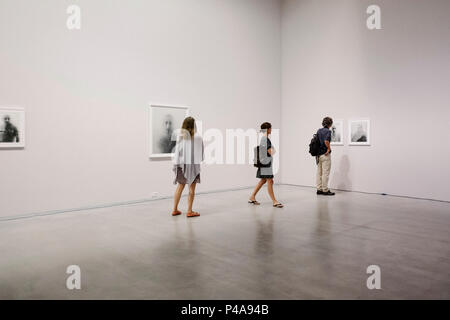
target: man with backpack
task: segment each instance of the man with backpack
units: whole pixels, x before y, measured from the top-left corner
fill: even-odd
[[[331,150],[330,146],[331,138],[331,132],[330,128],[332,127],[333,121],[330,117],[324,117],[322,124],[323,128],[319,129],[316,134],[317,144],[317,150],[315,155],[318,168],[317,171],[317,194],[331,196],[336,194],[328,189],[328,184],[331,166]]]

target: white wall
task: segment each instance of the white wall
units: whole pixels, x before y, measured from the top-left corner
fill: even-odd
[[[450,190],[448,183],[450,176],[450,106],[450,0],[341,0],[337,1],[313,0],[285,0],[282,5],[282,152],[282,182],[311,186],[315,184],[315,163],[306,150],[312,135],[320,126],[322,118],[326,115],[347,120],[353,117],[369,117],[372,122],[372,147],[353,146],[333,147],[331,182],[333,188],[450,200]],[[382,30],[369,31],[366,27],[366,8],[372,4],[378,4],[382,11]]]
[[[23,150],[0,150],[0,217],[147,198],[155,191],[165,196],[173,192],[171,162],[148,160],[147,102],[191,105],[193,116],[204,122],[205,128],[256,128],[263,121],[270,121],[282,130],[282,182],[306,185],[314,185],[315,165],[307,150],[309,140],[325,115],[347,120],[353,117],[370,117],[372,121],[372,147],[334,147],[331,186],[336,188],[450,200],[449,170],[450,68],[450,44],[449,1],[388,0],[286,0],[281,2],[274,0],[144,0],[118,1],[0,0],[0,105],[21,105],[27,110],[27,147]],[[253,185],[255,170],[249,165],[205,166],[199,192]],[[82,8],[82,31],[68,31],[66,27],[66,7],[74,2]],[[365,27],[367,5],[377,3],[382,7],[382,30],[370,31]]]
[[[13,216],[37,212],[148,198],[155,192],[168,196],[174,191],[171,161],[152,161],[148,160],[147,103],[153,101],[160,103],[190,105],[192,115],[202,121],[205,128],[257,128],[262,121],[270,121],[278,128],[280,123],[280,2],[275,0],[132,0],[128,1],[96,0],[63,1],[59,0],[0,0],[0,105],[18,105],[27,108],[27,145],[25,150],[0,150],[0,216]],[[255,183],[255,169],[249,165],[215,166],[204,167],[202,183],[197,190],[202,191],[248,186]],[[82,30],[69,32],[66,27],[66,8],[75,2],[82,8]]]

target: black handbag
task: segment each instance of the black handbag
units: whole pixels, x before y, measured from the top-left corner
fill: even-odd
[[[254,167],[261,168],[271,167],[271,161],[272,161],[271,157],[267,155],[267,150],[264,150],[264,155],[261,156],[260,150],[260,146],[258,146],[254,148]]]

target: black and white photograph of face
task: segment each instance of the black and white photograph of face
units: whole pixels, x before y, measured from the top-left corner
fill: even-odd
[[[173,135],[177,130],[181,128],[183,121],[187,115],[188,111],[187,108],[164,106],[151,106],[151,128],[150,126],[151,133],[151,156],[167,156],[173,153],[176,142],[173,137]]]
[[[25,136],[24,129],[24,110],[19,108],[4,108],[0,107],[0,147],[4,148],[19,147],[24,147],[24,140]]]
[[[334,145],[343,145],[343,121],[341,120],[334,120],[333,123],[332,127],[330,128],[331,132],[331,144]]]
[[[349,122],[350,138],[350,144],[353,145],[369,145],[370,143],[370,121],[368,120],[352,120]]]

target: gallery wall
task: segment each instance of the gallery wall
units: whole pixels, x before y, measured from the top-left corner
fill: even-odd
[[[345,146],[334,146],[331,187],[341,189],[450,200],[450,191],[448,187],[450,151],[448,147],[450,114],[448,106],[450,95],[450,25],[447,14],[450,10],[450,2],[444,0],[346,1],[264,0],[148,0],[114,1],[0,0],[0,106],[20,106],[26,108],[27,128],[26,149],[0,151],[0,217],[10,217],[42,212],[150,198],[156,191],[160,197],[173,194],[171,161],[150,161],[148,155],[148,102],[191,106],[191,114],[203,122],[204,129],[217,128],[224,132],[231,128],[256,128],[262,121],[271,121],[275,128],[281,128],[281,174],[276,175],[276,182],[313,186],[315,179],[315,164],[306,150],[310,140],[325,114],[344,121],[344,134],[348,128],[347,119],[371,118],[371,146],[349,146],[345,133]],[[204,165],[200,192],[246,187],[255,184],[255,169],[248,165]],[[382,8],[382,30],[366,29],[366,7],[376,3]],[[66,28],[67,7],[75,2],[82,9],[82,29],[71,31]]]
[[[0,0],[0,105],[14,105],[26,107],[27,139],[25,150],[0,150],[0,218],[34,213],[150,198],[157,191],[159,196],[171,195],[174,189],[171,162],[166,160],[150,161],[148,155],[148,102],[191,106],[191,115],[203,122],[204,129],[217,128],[224,133],[227,128],[257,128],[262,121],[270,121],[278,128],[280,124],[280,34],[280,2],[273,0],[169,0],[92,1],[88,0],[65,1],[57,0]],[[250,186],[255,183],[255,169],[249,165],[210,165],[204,167],[200,192]],[[81,7],[81,30],[67,30],[67,7],[75,3]]]
[[[282,142],[283,154],[281,162],[283,183],[314,186],[316,165],[307,148],[313,134],[321,125],[322,117],[327,116],[344,120],[345,145],[332,147],[331,188],[446,200],[450,200],[450,189],[447,184],[450,177],[450,133],[450,89],[450,21],[448,17],[450,10],[450,1],[444,0],[369,0],[322,1],[286,0],[282,4]],[[362,117],[371,119],[371,146],[348,146],[347,129],[347,120]],[[370,30],[366,27],[367,7],[375,3],[381,7],[381,30]]]

